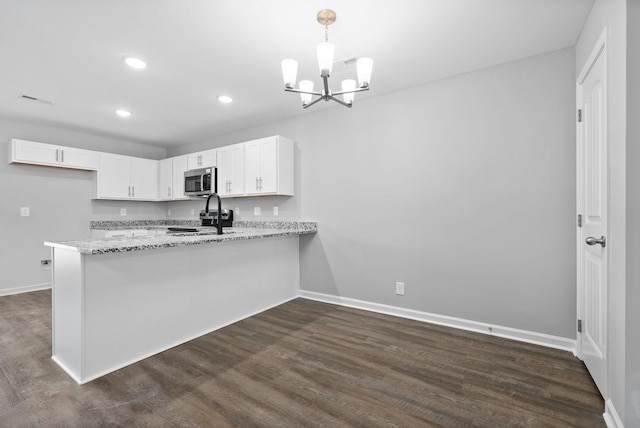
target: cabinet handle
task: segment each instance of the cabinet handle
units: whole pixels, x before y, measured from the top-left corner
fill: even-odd
[[[56,149],[56,153],[55,157],[56,155],[55,159],[57,163],[59,160],[59,149]]]
[[[260,189],[258,190],[262,190],[263,186],[262,185],[262,181],[263,181],[261,177],[259,179],[260,185]]]
[[[132,190],[132,195],[130,196],[135,197],[135,186],[131,186]]]
[[[128,197],[131,197],[131,186],[128,186]]]
[[[260,178],[256,177],[256,190],[259,190],[259,179]]]
[[[61,150],[61,163],[64,163],[64,150]]]
[[[168,186],[168,197],[171,197],[171,188],[172,187]]]

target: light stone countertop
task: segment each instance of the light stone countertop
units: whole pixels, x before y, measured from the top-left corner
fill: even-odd
[[[263,227],[236,227],[236,221],[233,228],[224,228],[223,235],[217,235],[212,227],[194,234],[164,235],[155,235],[126,238],[112,238],[96,240],[65,241],[45,242],[45,246],[64,249],[92,255],[127,252],[161,248],[175,247],[232,241],[256,239],[283,236],[317,233],[317,222],[260,222],[255,225]],[[111,227],[91,224],[93,229],[138,228],[154,228],[182,226],[187,227],[194,227],[188,224],[161,224],[157,223],[144,226],[123,225]]]

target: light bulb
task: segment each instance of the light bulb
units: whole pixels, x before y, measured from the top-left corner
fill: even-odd
[[[361,58],[357,60],[356,65],[358,79],[358,83],[361,88],[368,87],[370,82],[372,72],[373,60],[370,58]]]
[[[332,69],[335,47],[332,43],[326,42],[322,42],[317,45],[317,49],[318,63],[321,75],[326,72],[330,76]]]
[[[281,62],[281,64],[284,83],[286,88],[291,88],[295,87],[298,66],[298,62],[293,59],[286,59]]]
[[[356,81],[352,79],[347,79],[342,81],[342,90],[343,92],[352,91],[356,89]],[[350,105],[353,103],[355,97],[355,93],[353,92],[350,92],[342,94],[344,102]]]
[[[314,84],[313,81],[307,80],[303,80],[299,82],[299,88],[301,91],[312,92]],[[303,105],[303,106],[308,104],[311,100],[312,98],[312,94],[309,94],[301,93],[301,98]]]

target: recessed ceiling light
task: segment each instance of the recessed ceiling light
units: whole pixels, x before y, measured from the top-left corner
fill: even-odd
[[[120,109],[118,111],[117,109],[115,113],[119,116],[125,118],[129,117],[133,114],[132,113],[126,110]]]
[[[133,68],[139,69],[143,69],[147,67],[147,63],[141,59],[129,56],[125,56],[127,57],[124,57],[124,62],[128,65]]]
[[[217,97],[218,101],[225,104],[231,103],[234,100],[229,96],[225,95],[221,95]]]

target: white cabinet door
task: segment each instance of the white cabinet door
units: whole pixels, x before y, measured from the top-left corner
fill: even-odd
[[[79,169],[93,170],[97,169],[98,163],[98,153],[93,151],[22,140],[12,139],[12,151],[11,162],[61,167]]]
[[[217,182],[218,193],[222,196],[238,196],[244,194],[244,143],[227,146],[218,149],[217,167],[218,171],[218,184]]]
[[[261,162],[260,155],[260,140],[255,140],[245,144],[245,192],[248,194],[260,194],[260,188],[259,181],[261,172],[260,163]]]
[[[173,196],[173,159],[171,158],[160,160],[158,165],[159,171],[159,181],[158,192],[160,200],[172,200]]]
[[[274,136],[245,143],[245,175],[245,191],[247,195],[265,195],[269,194],[286,195],[293,195],[294,188],[293,183],[293,141],[279,136]]]
[[[278,142],[277,138],[263,139],[260,145],[260,165],[261,169],[260,180],[260,193],[278,193]]]
[[[46,165],[58,165],[59,161],[59,150],[58,146],[23,140],[14,140],[12,142],[12,150],[13,152],[12,161],[19,162],[32,163]]]
[[[130,158],[131,162],[131,198],[139,200],[158,200],[158,161],[149,159],[137,158]]]
[[[188,170],[216,166],[216,161],[217,153],[216,149],[211,149],[209,150],[203,151],[187,155],[188,157]]]
[[[60,166],[69,168],[88,169],[97,169],[98,165],[98,153],[94,151],[66,147],[60,146]]]
[[[173,175],[172,196],[174,200],[183,200],[190,199],[184,195],[184,172],[188,170],[188,157],[185,155],[172,158],[173,166]]]
[[[130,158],[126,156],[106,153],[100,153],[99,160],[99,167],[97,176],[98,184],[98,191],[97,197],[100,199],[104,198],[109,199],[129,199],[131,194]]]

